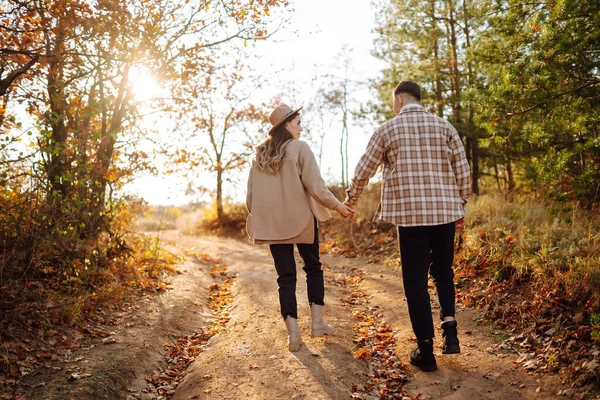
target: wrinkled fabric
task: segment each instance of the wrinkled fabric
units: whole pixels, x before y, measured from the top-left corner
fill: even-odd
[[[355,168],[354,176],[347,190],[346,201],[354,205],[380,165],[384,165],[382,178],[381,201],[374,219],[381,220],[400,226],[431,226],[453,222],[464,217],[464,206],[471,192],[470,170],[463,144],[455,128],[447,121],[427,112],[421,105],[410,104],[403,107],[397,116],[380,126],[372,136],[363,155]]]
[[[249,237],[257,243],[289,241],[295,243],[312,243],[315,235],[301,235],[310,225],[314,217],[319,221],[326,221],[332,217],[327,209],[335,209],[340,203],[328,189],[322,177],[315,157],[307,143],[297,140],[293,140],[287,145],[285,159],[278,173],[274,175],[262,171],[253,163],[249,174],[246,204],[249,213],[246,226]]]

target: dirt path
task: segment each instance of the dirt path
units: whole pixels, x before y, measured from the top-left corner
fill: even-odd
[[[558,392],[565,389],[556,376],[540,375],[529,375],[515,362],[520,355],[514,350],[502,344],[506,335],[489,327],[479,316],[478,311],[457,305],[457,316],[462,353],[458,355],[442,355],[440,346],[441,330],[438,324],[434,342],[438,371],[431,373],[424,373],[410,365],[411,376],[405,386],[412,395],[422,394],[420,399],[538,399],[556,398]],[[401,281],[401,274],[392,268],[374,264],[369,264],[360,258],[340,261],[351,267],[361,268],[367,272],[365,280],[362,285],[365,292],[371,296],[371,303],[379,307],[396,333],[397,345],[396,353],[403,362],[408,364],[408,352],[415,347],[414,337],[410,323]],[[337,257],[324,256],[323,261],[327,263],[341,263]],[[434,308],[434,323],[440,310]],[[435,298],[434,290],[430,289],[431,298]]]
[[[213,337],[207,351],[201,353],[189,370],[188,375],[179,387],[173,399],[239,399],[243,398],[254,399],[349,399],[351,385],[367,373],[366,363],[354,358],[350,351],[352,347],[352,317],[349,310],[341,304],[342,288],[331,288],[326,295],[329,321],[339,333],[333,337],[313,339],[309,337],[309,311],[305,285],[301,278],[297,294],[299,305],[299,320],[305,345],[301,351],[293,354],[286,350],[285,326],[279,314],[276,282],[271,260],[266,247],[254,246],[238,241],[223,239],[218,240],[185,237],[178,240],[178,245],[197,243],[197,247],[210,248],[228,267],[228,272],[236,277],[234,288],[235,299],[232,311],[229,332]]]
[[[235,277],[232,289],[234,299],[227,329],[209,340],[205,350],[199,354],[174,392],[172,399],[350,399],[353,385],[363,385],[373,371],[368,362],[354,357],[355,319],[350,308],[342,301],[349,293],[345,287],[330,284],[326,285],[326,317],[336,330],[335,336],[314,339],[309,336],[310,319],[303,272],[299,269],[298,279],[299,322],[305,343],[301,351],[294,353],[287,352],[285,326],[279,314],[276,278],[268,248],[230,239],[185,236],[175,230],[163,233],[163,242],[183,252],[197,251],[218,258],[226,265],[228,274]],[[180,337],[191,334],[209,323],[212,317],[207,305],[208,288],[214,281],[205,265],[196,259],[179,266],[182,273],[174,277],[170,292],[145,299],[141,304],[124,306],[107,316],[109,337],[82,337],[75,348],[59,360],[63,367],[54,375],[32,377],[22,393],[24,399],[161,399],[147,389],[146,376],[161,366],[165,342],[174,343]],[[459,308],[457,315],[463,353],[459,355],[442,355],[437,347],[438,372],[426,374],[408,365],[409,380],[405,386],[412,397],[419,395],[418,399],[555,399],[559,391],[564,390],[556,376],[526,374],[514,361],[520,356],[513,350],[500,345],[505,337],[479,321],[476,310]],[[368,305],[379,312],[395,333],[399,361],[408,364],[408,352],[414,345],[399,273],[392,268],[368,263],[362,259],[347,259],[325,255],[322,259],[328,274],[348,275],[353,267],[364,271],[364,279],[358,288],[370,299]],[[73,373],[80,375],[81,379],[69,379]],[[364,396],[355,398],[372,399],[377,397]]]
[[[180,273],[172,278],[172,284],[166,293],[143,295],[135,304],[125,303],[100,310],[96,322],[87,334],[80,333],[66,334],[63,339],[70,342],[70,348],[60,353],[46,364],[48,372],[25,377],[14,399],[114,399],[125,398],[128,392],[135,393],[146,387],[146,375],[160,367],[164,343],[173,341],[207,323],[212,317],[207,305],[208,288],[214,282],[203,265],[188,261],[178,266]]]
[[[363,383],[369,370],[367,362],[355,359],[350,353],[354,346],[352,340],[355,321],[341,299],[347,294],[343,288],[329,285],[326,290],[327,317],[336,330],[336,335],[326,339],[313,339],[309,337],[309,317],[303,273],[299,271],[298,299],[299,303],[299,320],[306,345],[298,354],[285,351],[285,328],[278,311],[277,288],[271,259],[266,246],[254,246],[235,240],[180,237],[177,244],[183,245],[196,243],[196,247],[209,248],[227,264],[231,274],[237,275],[234,292],[236,297],[229,332],[213,339],[208,350],[199,356],[173,398],[232,399],[246,398],[267,399],[346,399],[350,397],[352,383]],[[513,350],[501,348],[502,335],[480,322],[476,310],[460,308],[458,312],[463,349],[462,355],[443,356],[437,348],[439,371],[427,375],[411,366],[407,388],[413,397],[420,393],[422,399],[516,399],[553,398],[563,388],[556,377],[527,375],[514,361],[520,356]],[[403,363],[407,363],[407,352],[414,346],[401,283],[401,276],[391,268],[367,263],[362,259],[345,259],[324,255],[323,262],[331,271],[342,272],[354,267],[366,271],[362,288],[371,298],[371,306],[379,308],[397,335],[397,353]]]

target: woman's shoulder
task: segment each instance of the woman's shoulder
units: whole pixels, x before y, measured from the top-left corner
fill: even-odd
[[[312,153],[310,146],[306,142],[299,140],[291,140],[286,149],[286,158],[291,161],[294,160],[304,159]]]
[[[300,140],[291,140],[287,147],[288,150],[294,151],[296,152],[311,151],[308,143],[304,141]]]

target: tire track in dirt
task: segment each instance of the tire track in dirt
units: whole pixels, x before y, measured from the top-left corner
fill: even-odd
[[[159,400],[170,398],[175,392],[177,387],[185,375],[189,366],[199,354],[207,349],[207,342],[215,335],[227,330],[227,325],[230,319],[230,312],[233,295],[231,290],[234,280],[228,273],[227,266],[219,260],[207,255],[193,251],[186,251],[186,256],[191,257],[198,263],[208,264],[209,274],[214,281],[209,287],[207,304],[214,317],[211,323],[190,334],[179,338],[176,344],[166,342],[163,346],[167,348],[167,353],[163,355],[166,365],[161,366],[159,370],[151,373],[146,376],[148,383],[147,388],[142,390],[140,394],[130,394],[126,400],[139,399],[143,396]]]
[[[411,400],[411,398],[403,387],[407,380],[406,367],[397,358],[395,352],[395,336],[391,327],[382,318],[377,306],[370,306],[370,296],[365,293],[361,284],[364,280],[365,271],[361,269],[334,265],[329,268],[336,273],[328,278],[328,283],[340,286],[346,289],[346,297],[341,300],[351,308],[353,317],[356,322],[354,326],[354,341],[356,345],[353,351],[355,357],[366,361],[369,367],[368,378],[363,382],[358,382],[352,385],[352,399],[360,399],[379,398],[384,399],[399,398]]]

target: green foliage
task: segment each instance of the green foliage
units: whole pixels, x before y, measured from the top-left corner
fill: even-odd
[[[507,145],[515,154],[524,154],[523,162],[532,163],[534,174],[530,177],[552,197],[559,200],[578,199],[586,206],[600,201],[600,137],[598,123],[600,116],[600,77],[598,70],[600,51],[600,28],[597,23],[600,13],[599,3],[592,1],[560,1],[556,3],[527,3],[511,0],[496,4],[489,20],[489,28],[479,36],[476,46],[486,85],[472,93],[477,109],[476,122],[494,138],[490,146]]]
[[[423,86],[425,93],[423,104],[432,112],[449,119],[466,140],[467,153],[471,157],[474,180],[480,179],[479,168],[482,176],[494,176],[502,189],[529,188],[560,201],[577,200],[585,207],[593,207],[600,202],[600,27],[600,3],[592,0],[562,0],[555,2],[523,2],[515,0],[474,1],[432,0],[379,0],[376,4],[379,10],[375,55],[389,64],[375,84],[381,104],[372,107],[379,118],[391,118],[391,90],[397,82],[407,79],[415,80]]]

